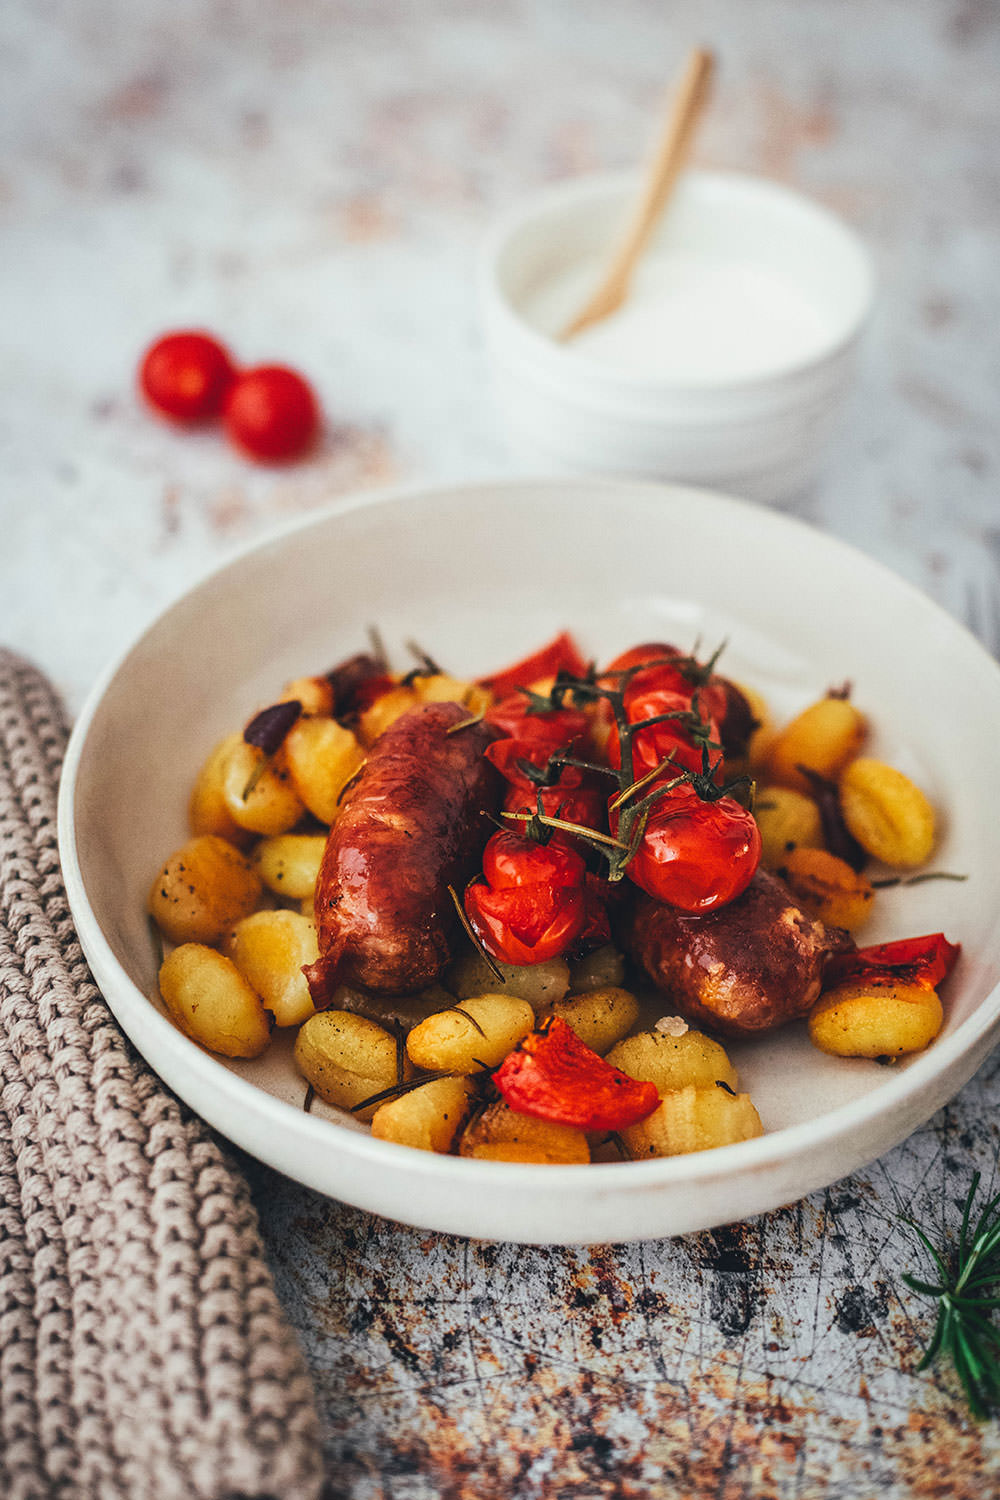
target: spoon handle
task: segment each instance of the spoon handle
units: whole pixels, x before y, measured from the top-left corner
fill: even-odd
[[[563,332],[562,338],[567,339],[617,310],[625,299],[633,271],[663,210],[686,159],[695,128],[706,101],[714,66],[714,55],[705,49],[694,49],[690,55],[667,117],[663,133],[651,163],[643,189],[624,234],[599,285]]]

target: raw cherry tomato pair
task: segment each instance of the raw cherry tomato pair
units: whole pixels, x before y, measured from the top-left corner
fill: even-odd
[[[194,331],[167,334],[152,345],[143,357],[139,374],[140,387],[149,404],[161,414],[188,426],[222,417],[229,439],[253,460],[281,463],[301,456],[313,445],[319,429],[319,408],[311,387],[298,373],[281,365],[268,365],[238,372],[227,350],[208,334]]]

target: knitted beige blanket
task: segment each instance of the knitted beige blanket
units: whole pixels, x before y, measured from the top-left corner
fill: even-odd
[[[321,1486],[320,1439],[311,1386],[299,1347],[278,1305],[245,1183],[207,1128],[189,1114],[132,1051],[93,984],[77,940],[63,888],[56,842],[56,788],[68,731],[61,705],[46,681],[27,662],[0,650],[0,1495],[5,1500],[213,1500],[237,1496],[313,1500]]]

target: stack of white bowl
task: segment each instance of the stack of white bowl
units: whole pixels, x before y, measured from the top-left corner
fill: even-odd
[[[822,207],[770,181],[736,173],[685,172],[647,252],[701,253],[716,264],[725,256],[784,284],[814,312],[820,332],[802,357],[776,357],[773,349],[750,350],[740,373],[721,377],[701,368],[687,374],[674,359],[666,372],[596,358],[583,341],[563,341],[551,325],[553,300],[545,288],[572,281],[573,267],[605,258],[627,216],[638,185],[632,173],[587,177],[559,185],[509,214],[490,235],[482,259],[480,283],[486,340],[506,429],[517,457],[558,471],[658,478],[709,486],[768,503],[789,503],[809,488],[818,472],[852,384],[859,343],[872,307],[874,280],[870,257],[854,232]]]

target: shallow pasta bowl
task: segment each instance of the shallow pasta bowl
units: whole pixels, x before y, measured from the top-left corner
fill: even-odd
[[[60,792],[59,831],[68,898],[94,976],[123,1029],[161,1078],[210,1124],[254,1156],[320,1192],[408,1224],[477,1237],[538,1243],[618,1242],[694,1231],[767,1211],[834,1182],[898,1144],[964,1084],[1000,1036],[1000,875],[996,819],[985,800],[1000,734],[1000,670],[970,634],[907,583],[853,549],[783,515],[709,492],[669,486],[599,481],[524,481],[389,492],[352,498],[250,549],[168,608],[94,687],[72,735]],[[350,1117],[325,1106],[304,1111],[305,1088],[284,1033],[253,1063],[231,1063],[201,1050],[169,1021],[156,994],[156,954],[144,911],[147,886],[165,856],[185,839],[189,785],[209,749],[297,675],[321,671],[364,646],[373,624],[391,649],[413,639],[456,675],[477,676],[507,664],[566,626],[597,659],[647,638],[726,645],[725,670],[763,693],[779,719],[846,678],[873,725],[872,750],[914,776],[938,805],[942,831],[934,865],[968,877],[882,891],[866,942],[942,930],[964,950],[947,987],[945,1029],[927,1051],[893,1068],[827,1057],[812,1049],[801,1023],[730,1050],[767,1130],[753,1141],[669,1160],[565,1167],[526,1166],[437,1156],[374,1140]]]

